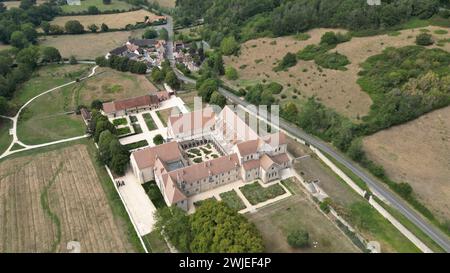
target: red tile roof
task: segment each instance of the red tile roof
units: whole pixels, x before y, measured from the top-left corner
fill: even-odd
[[[155,95],[145,95],[143,96],[116,101],[105,103],[103,103],[103,111],[108,114],[123,110],[125,110],[139,107],[146,106],[156,105],[160,102],[159,101],[158,97]]]
[[[156,158],[160,158],[162,162],[171,162],[183,159],[182,158],[182,154],[176,141],[171,142],[167,143],[155,146],[156,147],[150,147],[140,150],[133,152],[132,155],[136,162],[139,169],[145,169],[150,167],[152,168],[154,167]]]
[[[204,109],[191,112],[183,114],[174,115],[169,117],[169,125],[172,129],[174,134],[179,134],[189,132],[187,131],[193,132],[198,130],[205,129],[214,126],[215,122],[215,115],[214,111],[210,108],[204,108]]]

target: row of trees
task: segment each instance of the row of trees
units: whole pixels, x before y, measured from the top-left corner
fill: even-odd
[[[130,155],[128,150],[120,143],[116,133],[116,127],[109,121],[107,117],[103,115],[96,109],[92,109],[92,118],[88,126],[88,130],[92,133],[94,139],[98,144],[98,152],[97,157],[100,162],[107,165],[115,173],[119,175],[124,175],[130,159],[129,160]]]
[[[151,75],[152,81],[159,84],[164,82],[168,84],[171,87],[175,89],[179,89],[181,87],[181,83],[170,65],[169,61],[165,60],[161,65],[161,69],[157,67],[153,67],[152,70]]]
[[[288,1],[272,0],[203,0],[200,5],[196,0],[179,0],[177,4],[177,24],[188,25],[200,18],[204,18],[206,26],[204,38],[210,41],[213,46],[218,46],[225,37],[232,36],[239,40],[246,40],[256,37],[272,35],[277,36],[292,34],[303,32],[316,27],[339,27],[354,30],[367,30],[382,29],[396,26],[415,17],[423,19],[429,18],[439,12],[439,7],[444,4],[437,0],[411,0],[383,1],[383,5],[375,6],[368,5],[366,0],[292,0]]]
[[[167,237],[170,242],[181,252],[206,253],[256,253],[264,251],[264,247],[262,237],[254,225],[236,211],[230,208],[222,202],[207,200],[202,203],[195,213],[189,216],[183,211],[177,207],[165,208],[157,211],[156,218],[156,229]]]
[[[61,55],[57,49],[52,47],[46,47],[40,48],[36,46],[29,46],[22,49],[17,49],[5,50],[0,52],[0,98],[2,101],[9,100],[17,89],[20,84],[28,80],[39,63],[52,63],[61,61]],[[13,106],[3,102],[0,108],[0,113],[5,113]]]
[[[109,67],[119,71],[125,72],[129,72],[137,74],[145,74],[147,70],[147,66],[145,63],[133,60],[128,59],[130,58],[113,55],[108,58],[107,60],[104,56],[98,57],[95,60],[97,65],[101,66],[102,67]]]

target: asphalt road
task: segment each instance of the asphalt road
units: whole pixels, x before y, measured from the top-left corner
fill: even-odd
[[[431,238],[448,253],[450,253],[450,239],[440,230],[421,216],[403,200],[388,189],[379,181],[374,179],[364,170],[343,156],[327,143],[313,136],[306,133],[298,127],[280,118],[280,122],[279,127],[289,133],[317,148],[349,169],[366,183],[371,189],[388,202],[403,215],[413,223],[421,230]],[[186,77],[174,67],[172,40],[173,38],[173,29],[169,31],[170,37],[167,55],[179,79],[185,82],[192,83],[197,83],[193,79]],[[223,88],[219,88],[219,92],[223,95],[230,101],[245,108],[250,104]],[[172,18],[169,16],[167,28],[173,27]],[[251,112],[248,107],[247,110]],[[255,115],[256,113],[251,113]]]

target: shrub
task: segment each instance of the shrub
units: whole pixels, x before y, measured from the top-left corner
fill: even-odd
[[[238,78],[238,74],[236,69],[232,67],[227,67],[225,70],[225,75],[228,80],[237,80]]]
[[[346,70],[345,66],[349,64],[350,64],[350,62],[346,56],[338,53],[339,52],[335,52],[333,53],[326,53],[316,57],[315,60],[316,64],[320,65],[322,67],[330,69],[339,70]]]
[[[164,143],[164,137],[163,139],[162,135],[159,134],[157,135],[153,138],[153,142],[155,145],[159,145]]]
[[[293,231],[288,234],[287,239],[289,245],[295,248],[301,248],[308,247],[309,245],[309,233],[306,231],[298,229]]]
[[[284,70],[297,64],[297,59],[295,54],[288,52],[283,58],[281,61],[274,70],[277,71],[279,71]]]
[[[426,46],[432,45],[434,42],[431,35],[427,33],[420,33],[416,38],[416,43],[417,45]]]

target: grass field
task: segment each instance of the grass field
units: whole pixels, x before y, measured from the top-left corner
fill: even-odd
[[[224,57],[225,66],[231,66],[237,69],[240,78],[235,81],[225,81],[228,85],[238,88],[262,82],[276,81],[284,86],[283,92],[276,96],[281,104],[291,101],[301,105],[301,101],[313,96],[323,104],[356,121],[367,114],[370,109],[372,101],[368,94],[362,91],[361,87],[356,83],[360,69],[360,63],[364,62],[368,57],[381,53],[386,47],[400,47],[415,44],[415,36],[420,33],[419,28],[402,30],[399,35],[380,35],[360,38],[354,37],[351,41],[340,44],[331,52],[336,51],[348,57],[351,64],[347,65],[348,71],[341,71],[326,69],[321,69],[312,61],[300,61],[294,66],[285,71],[276,72],[272,70],[287,52],[296,53],[307,45],[318,44],[322,35],[331,29],[315,29],[308,32],[311,38],[304,41],[299,41],[293,36],[274,38],[262,38],[248,41],[242,44],[239,56]],[[434,32],[443,28],[431,26],[427,26],[436,41],[450,38],[449,34],[438,35]],[[443,49],[450,51],[450,43],[441,43]],[[282,95],[287,97],[285,99],[281,98]]]
[[[198,93],[195,91],[190,91],[188,92],[181,92],[177,93],[177,96],[181,98],[189,110],[192,111],[194,110],[194,100],[195,96],[198,96]]]
[[[152,3],[156,2],[157,3],[162,7],[170,8],[174,8],[176,3],[176,0],[147,0],[147,2]]]
[[[77,145],[64,145],[28,152],[26,157],[19,154],[0,162],[0,214],[2,218],[0,222],[0,252],[67,252],[67,242],[76,241],[81,244],[81,252],[135,252],[141,250],[137,244],[137,237],[133,233],[123,208],[111,182],[104,169],[102,170],[93,162],[93,144],[84,141]]]
[[[20,6],[20,1],[4,1],[6,2],[1,2],[8,8],[6,9],[14,8],[12,7],[17,8]],[[40,0],[36,0],[36,5],[42,5],[40,4],[44,3],[48,1]]]
[[[140,38],[145,30],[142,29],[131,31],[123,31],[93,34],[91,33],[81,35],[42,36],[39,40],[39,44],[43,46],[51,46],[57,48],[65,59],[73,55],[80,60],[94,60],[96,57],[103,56],[108,52],[126,43],[130,37],[138,37]]]
[[[349,222],[367,240],[374,240],[380,242],[382,252],[418,252],[420,251],[380,214],[368,204],[366,200],[358,195],[347,185],[341,180],[327,167],[314,157],[310,157],[301,160],[294,164],[294,168],[300,173],[304,173],[303,176],[309,178],[306,180],[319,180],[319,185],[331,198],[333,208]]]
[[[10,45],[4,44],[0,42],[0,51],[12,48]]]
[[[173,108],[169,108],[161,110],[156,112],[160,120],[163,124],[165,126],[167,126],[167,123],[170,116],[175,115],[176,115],[181,112],[178,107],[171,107]]]
[[[145,76],[121,72],[108,68],[98,68],[96,76],[72,87],[75,99],[77,105],[90,105],[93,100],[98,99],[104,101],[108,101],[122,99],[144,95],[157,91],[156,87],[148,81]]]
[[[9,146],[12,140],[12,136],[9,135],[9,129],[13,128],[12,127],[12,121],[8,119],[0,118],[0,154],[2,154]]]
[[[239,196],[237,195],[236,191],[233,190],[219,194],[223,202],[227,204],[230,208],[234,209],[237,211],[239,211],[246,208],[245,204],[243,202]]]
[[[11,102],[18,108],[21,106],[33,97],[43,92],[52,88],[74,80],[81,77],[88,75],[93,65],[79,64],[80,65],[50,65],[42,67],[35,71],[31,79],[22,85],[19,90],[15,92]]]
[[[76,116],[73,112],[76,107],[71,85],[44,95],[36,99],[25,108],[20,115],[17,127],[17,134],[19,139],[26,144],[39,144],[62,139],[79,136],[85,134],[85,125],[80,116]]]
[[[150,199],[157,209],[159,209],[167,206],[161,193],[157,185],[153,182],[151,182],[143,184],[143,187]]]
[[[386,171],[389,177],[396,181],[409,183],[413,188],[415,193],[420,201],[430,208],[440,221],[450,220],[450,162],[449,158],[450,152],[450,107],[446,107],[442,109],[434,111],[408,123],[385,130],[365,138],[363,142],[363,147],[369,158],[382,165]]]
[[[156,15],[148,11],[142,9],[140,10],[133,11],[117,14],[107,14],[91,15],[69,16],[59,16],[54,19],[50,24],[58,25],[64,27],[66,22],[72,20],[76,20],[80,22],[86,29],[88,25],[94,24],[99,26],[104,22],[109,28],[120,29],[124,28],[129,24],[134,25],[138,22],[144,22],[147,15],[151,19],[156,17]]]
[[[107,5],[104,4],[102,0],[83,0],[82,2],[81,0],[81,5],[75,5],[71,6],[69,5],[65,5],[61,6],[62,10],[66,13],[73,12],[78,12],[87,11],[88,7],[91,6],[96,6],[100,11],[119,10],[127,10],[131,9],[134,5],[129,4],[124,1],[114,0],[111,1],[111,4]]]
[[[341,252],[360,252],[344,234],[311,203],[312,201],[308,200],[303,192],[297,188],[294,195],[272,205],[263,208],[254,213],[244,214],[249,220],[255,224],[262,234],[265,244],[266,252],[322,252],[326,253]],[[300,228],[306,230],[309,234],[310,242],[318,242],[316,247],[309,247],[302,249],[295,249],[288,245],[286,237],[290,232]],[[293,183],[289,188],[302,187]]]
[[[155,230],[150,233],[144,236],[143,235],[143,240],[149,252],[154,253],[170,253],[170,250],[167,245],[162,235]]]

